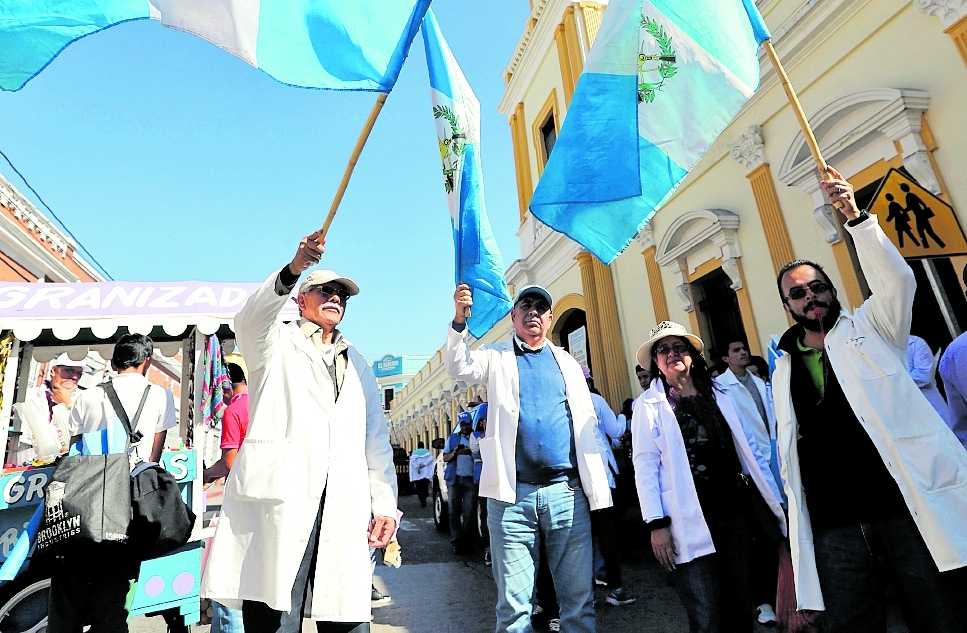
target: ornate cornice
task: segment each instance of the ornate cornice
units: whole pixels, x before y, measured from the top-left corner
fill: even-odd
[[[913,0],[913,4],[916,9],[928,15],[934,15],[941,19],[945,27],[950,27],[961,19],[967,16],[967,0]]]
[[[762,133],[762,128],[757,123],[749,126],[746,133],[738,136],[731,142],[728,145],[731,157],[745,166],[747,171],[750,172],[765,163],[764,140]]]

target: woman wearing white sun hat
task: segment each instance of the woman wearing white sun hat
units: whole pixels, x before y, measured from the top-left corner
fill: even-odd
[[[655,327],[636,355],[639,366],[650,367],[653,379],[648,390],[637,398],[632,419],[633,461],[642,515],[651,529],[652,548],[659,562],[674,575],[678,593],[687,611],[691,632],[752,631],[754,625],[748,586],[748,562],[747,558],[748,520],[757,520],[755,507],[763,508],[766,521],[776,520],[773,529],[785,534],[786,527],[776,484],[764,460],[756,459],[755,440],[745,431],[733,407],[727,390],[711,377],[702,355],[703,341],[679,324],[666,320]]]

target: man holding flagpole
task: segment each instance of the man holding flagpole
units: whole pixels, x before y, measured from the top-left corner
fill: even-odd
[[[824,610],[825,633],[878,633],[885,630],[886,586],[889,578],[900,596],[911,631],[957,632],[967,628],[964,594],[967,570],[967,454],[907,371],[907,347],[916,283],[912,270],[880,227],[877,218],[857,209],[852,185],[831,167],[829,180],[820,184],[832,203],[840,209],[872,295],[853,312],[841,307],[831,280],[817,263],[796,259],[782,268],[776,281],[784,309],[796,323],[781,337],[773,382],[781,473],[789,503],[789,532],[798,609]]]
[[[468,349],[466,309],[473,303],[468,285],[460,284],[454,293],[455,315],[449,329],[443,357],[449,377],[471,384],[486,384],[489,397],[487,432],[479,442],[482,465],[479,488],[481,497],[488,498],[488,523],[493,569],[498,592],[496,633],[530,633],[535,576],[544,554],[552,576],[559,604],[562,630],[572,633],[592,633],[596,630],[593,606],[591,511],[612,507],[611,493],[607,473],[607,449],[596,432],[597,419],[582,367],[566,352],[545,338],[553,319],[550,293],[540,286],[528,285],[518,291],[511,314],[515,335],[507,342]]]

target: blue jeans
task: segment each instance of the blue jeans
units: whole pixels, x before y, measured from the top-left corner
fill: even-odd
[[[458,548],[468,547],[471,540],[471,527],[474,523],[474,511],[475,489],[472,476],[457,476],[454,484],[448,486],[448,497],[451,537],[451,543]]]
[[[531,614],[536,572],[539,564],[542,543],[557,594],[562,628],[565,633],[595,633],[593,598],[591,521],[588,501],[577,480],[542,486],[518,482],[515,505],[488,498],[488,519],[494,575],[498,592],[496,633],[532,633]]]
[[[893,580],[907,624],[912,631],[964,631],[967,623],[967,612],[964,607],[965,585],[965,569],[960,569],[941,573],[934,562],[918,529],[908,513],[897,517],[838,528],[814,528],[814,543],[818,574],[826,610],[823,615],[824,633],[879,633],[886,631],[885,594],[887,579]]]
[[[238,609],[232,609],[218,603],[219,602],[212,601],[213,614],[211,624],[211,633],[244,633],[242,611]]]

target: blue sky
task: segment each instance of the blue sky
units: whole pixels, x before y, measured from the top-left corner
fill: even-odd
[[[165,280],[260,281],[289,260],[300,238],[322,224],[350,153],[375,97],[370,93],[337,93],[287,87],[203,40],[148,20],[119,25],[73,44],[19,93],[0,92],[0,146],[60,218],[116,280]],[[444,341],[444,327],[452,315],[453,245],[432,115],[422,39],[418,34],[399,80],[378,121],[332,227],[323,264],[357,280],[363,292],[351,301],[342,330],[371,361],[384,354],[432,354]],[[481,103],[483,167],[488,211],[506,265],[519,257],[517,196],[507,119],[495,111],[504,87],[502,76],[530,9],[527,0],[435,0],[432,6],[449,44]],[[27,196],[33,197],[2,160],[0,171]]]

